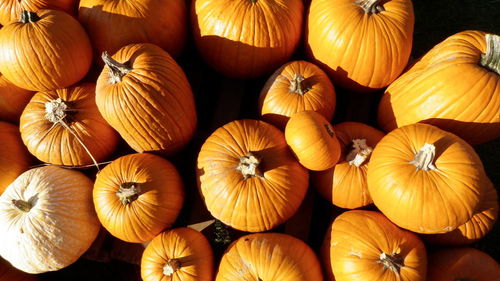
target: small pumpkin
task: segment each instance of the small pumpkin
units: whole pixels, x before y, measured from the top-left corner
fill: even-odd
[[[332,83],[324,71],[312,63],[305,61],[293,61],[285,64],[276,70],[267,81],[260,94],[259,101],[259,111],[263,120],[276,126],[281,129],[285,128],[286,123],[293,114],[297,112],[309,110],[315,111],[321,114],[327,121],[331,120],[334,114],[336,102],[336,94]]]
[[[31,162],[31,158],[29,153],[23,143],[19,131],[18,127],[7,122],[0,121],[0,194],[21,174],[28,169]]]
[[[200,150],[197,161],[197,176],[199,189],[207,208],[213,216],[225,224],[242,231],[255,232],[269,230],[283,223],[291,217],[297,210],[305,196],[308,186],[309,172],[297,162],[287,146],[283,133],[275,127],[265,122],[251,119],[244,119],[230,122],[214,131],[206,140]]]
[[[199,232],[190,228],[182,227],[163,232],[156,236],[147,246],[142,256],[141,265],[141,276],[143,281],[156,281],[165,278],[172,280],[189,281],[212,281],[214,277],[214,256],[209,242],[205,236]]]
[[[152,239],[164,229],[169,227],[173,224],[181,210],[184,198],[183,183],[177,169],[167,160],[159,156],[147,153],[124,155],[110,163],[97,174],[93,192],[93,199],[98,218],[104,227],[114,236],[125,241],[135,243],[141,243]]]
[[[36,276],[38,275],[33,275],[25,273],[17,269],[12,266],[6,261],[5,260],[0,258],[0,281],[37,281],[40,279]]]
[[[74,14],[74,8],[76,7],[77,1],[75,0],[49,0],[51,1],[43,0],[0,0],[0,25],[4,25],[4,26],[13,21],[18,20],[20,12],[25,10],[30,11],[37,11],[43,9],[49,9],[60,10],[65,12],[69,14]]]
[[[13,123],[18,123],[21,114],[24,108],[27,104],[33,95],[33,92],[20,88],[16,86],[11,83],[0,73],[0,120],[7,121]]]
[[[311,248],[304,242],[290,235],[278,233],[258,233],[244,236],[230,244],[223,255],[217,272],[216,281],[253,280],[270,280],[293,281],[314,281],[323,280],[320,263],[317,257]]]

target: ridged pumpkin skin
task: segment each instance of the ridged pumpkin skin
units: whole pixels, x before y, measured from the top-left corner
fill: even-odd
[[[21,11],[37,11],[41,9],[51,9],[60,10],[65,12],[69,14],[74,14],[74,9],[78,1],[74,0],[8,0],[0,0],[0,24],[4,26],[13,21],[18,20],[20,15]]]
[[[136,153],[120,157],[108,165],[97,174],[93,192],[93,199],[98,217],[103,226],[114,236],[125,241],[135,243],[141,243],[152,239],[164,229],[172,225],[180,212],[184,198],[184,193],[182,180],[177,170],[168,160],[156,155],[146,153],[140,154]]]
[[[36,93],[25,108],[20,119],[20,130],[23,141],[29,151],[41,161],[52,164],[73,166],[88,165],[93,163],[90,153],[98,163],[105,160],[116,150],[119,138],[117,133],[102,117],[97,108],[95,101],[95,83],[83,83],[72,87]],[[54,112],[53,117],[47,118],[47,112]],[[62,108],[62,115],[57,111],[57,107]]]
[[[297,159],[306,168],[315,171],[320,171],[328,169],[335,165],[339,159],[341,154],[341,147],[332,125],[320,114],[313,111],[302,111],[292,115],[285,128],[285,138],[287,143]]]
[[[6,261],[5,260],[0,258],[0,281],[37,281],[40,279],[36,276],[38,275],[33,275],[25,273],[17,269],[12,266]]]
[[[252,281],[267,280],[294,281],[316,281],[323,280],[320,264],[318,258],[310,247],[302,241],[290,235],[278,233],[258,233],[244,236],[233,242],[227,249],[222,257],[216,277],[216,281],[252,280]]]
[[[465,223],[473,216],[479,205],[487,178],[485,174],[481,160],[470,145],[455,135],[430,125],[417,123],[396,129],[385,136],[378,144],[373,151],[367,175],[369,192],[376,206],[393,222],[399,226],[418,233],[432,234],[449,232]]]
[[[230,122],[214,131],[206,140],[200,150],[197,161],[197,173],[199,190],[210,213],[225,224],[242,231],[257,232],[269,230],[281,224],[290,218],[297,210],[305,196],[308,186],[308,171],[297,162],[287,146],[283,133],[275,127],[262,121],[245,119]]]
[[[385,11],[372,13],[366,13],[364,9],[353,0],[312,0],[310,7],[306,29],[306,49],[309,58],[323,68],[332,78],[335,85],[355,91],[371,91],[385,87],[398,77],[407,64],[411,52],[414,26],[414,19],[413,6],[411,0],[394,0],[376,1],[364,0],[358,1],[367,4],[371,2],[382,2],[376,6],[382,6]]]
[[[474,145],[500,137],[500,75],[480,65],[481,57],[486,51],[486,33],[479,31],[464,31],[451,36],[433,48],[387,88],[381,99],[378,110],[378,125],[387,132],[399,127],[418,122],[431,124],[453,133]]]
[[[70,86],[81,80],[87,73],[92,63],[92,50],[88,36],[78,21],[67,13],[56,10],[39,10],[37,14],[40,20],[26,23],[14,21],[0,29],[0,72],[12,83],[21,88],[33,91],[51,90]]]
[[[263,120],[272,124],[281,129],[283,129],[291,116],[297,112],[309,110],[317,112],[324,116],[326,120],[330,121],[334,114],[336,102],[336,94],[333,85],[325,72],[315,65],[306,61],[292,61],[282,66],[272,74],[264,86],[260,94],[259,101],[259,110]]]
[[[214,261],[213,252],[209,242],[205,236],[199,232],[190,228],[182,227],[163,232],[154,238],[147,246],[143,254],[141,264],[141,276],[144,281],[172,280],[187,281],[212,281],[214,277]]]
[[[368,125],[357,122],[345,122],[332,126],[340,143],[342,154],[338,162],[335,166],[325,171],[315,172],[311,173],[312,182],[314,186],[324,198],[330,201],[338,207],[352,209],[359,208],[373,203],[368,190],[367,175],[367,171],[371,153],[376,145],[385,134],[382,132]]]
[[[194,37],[197,48],[203,58],[212,68],[226,76],[238,78],[250,78],[269,74],[289,59],[297,47],[301,36],[304,8],[301,0],[221,0],[217,1],[207,0],[193,0],[192,5],[191,17]]]
[[[324,262],[327,272],[331,270],[336,278],[326,280],[331,281],[390,281],[394,280],[417,281],[425,281],[427,266],[427,256],[425,247],[421,240],[413,233],[400,229],[379,212],[360,210],[351,210],[343,213],[336,218],[328,230],[321,251],[329,255]]]
[[[81,0],[79,4],[79,20],[88,32],[95,50],[99,56],[102,52],[106,51],[113,54],[123,46],[134,43],[152,43],[164,49],[172,56],[178,56],[181,52],[187,37],[187,8],[184,0],[172,0],[168,1],[156,0],[128,0],[124,1],[104,0]]]
[[[28,169],[31,159],[30,155],[23,143],[17,126],[6,122],[0,121],[0,194],[22,173]]]
[[[53,166],[45,166],[26,171],[11,184],[0,197],[0,228],[3,230],[1,234],[0,255],[17,268],[28,273],[39,273],[59,270],[73,263],[89,248],[99,232],[100,226],[92,202],[92,181],[80,172]],[[32,206],[24,211],[21,210],[26,203]]]
[[[183,71],[167,52],[152,44],[131,44],[120,49],[112,58],[118,62],[126,64],[130,71],[120,79],[114,78],[109,66],[105,66],[97,81],[96,94],[96,102],[99,110],[105,119],[136,152],[153,152],[171,154],[180,150],[190,141],[194,133],[197,122],[194,100],[190,85]]]
[[[14,123],[18,123],[22,112],[24,108],[27,104],[33,95],[33,92],[20,88],[16,86],[11,83],[0,73],[0,120],[7,121]]]

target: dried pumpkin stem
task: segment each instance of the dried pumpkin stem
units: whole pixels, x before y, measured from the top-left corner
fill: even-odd
[[[309,91],[309,88],[306,87],[304,82],[305,78],[300,74],[298,74],[296,73],[290,81],[290,84],[289,88],[291,93],[293,93],[298,94],[302,96],[308,91]]]
[[[33,23],[38,21],[41,19],[35,12],[29,11],[22,11],[21,14],[19,21],[20,22],[25,24],[28,23]]]
[[[179,270],[181,266],[181,262],[177,259],[168,259],[168,260],[163,268],[163,274],[167,276],[170,276],[178,270]]]
[[[486,53],[481,55],[481,59],[480,64],[484,67],[500,75],[500,36],[492,34],[486,34],[485,38],[487,45],[486,49]]]
[[[358,5],[368,14],[374,14],[385,11],[385,10],[382,5],[381,5],[379,0],[356,0],[354,3]]]
[[[240,171],[245,179],[252,177],[258,176],[259,177],[263,177],[258,168],[258,167],[260,163],[260,159],[259,159],[250,152],[248,152],[248,154],[240,158],[240,162],[236,169]]]
[[[132,68],[125,64],[121,63],[120,63],[112,58],[108,53],[108,52],[104,51],[101,57],[105,64],[110,68],[111,72],[111,83],[115,84],[116,83],[121,82],[123,77],[128,73],[132,71]]]
[[[404,266],[402,257],[398,254],[395,254],[389,255],[385,253],[381,253],[378,262],[382,264],[386,270],[387,269],[388,269],[399,275],[400,271],[400,269]]]
[[[19,210],[25,212],[29,212],[33,206],[32,205],[30,202],[22,200],[17,200],[13,199],[12,202],[13,205]]]
[[[366,139],[353,139],[352,144],[353,142],[353,149],[347,154],[346,159],[350,165],[355,165],[353,166],[359,167],[369,158],[373,150],[373,148],[372,148],[366,144]]]
[[[139,196],[141,191],[139,183],[129,182],[125,182],[127,183],[122,183],[119,188],[119,190],[116,194],[123,205],[126,205],[131,203],[136,200]]]
[[[438,170],[434,164],[433,164],[435,156],[435,146],[431,144],[425,143],[423,147],[418,151],[413,160],[408,163],[415,165],[417,169],[418,170],[422,170],[426,171],[433,170]]]

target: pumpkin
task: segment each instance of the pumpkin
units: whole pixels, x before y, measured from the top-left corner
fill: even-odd
[[[0,121],[0,144],[0,194],[22,173],[27,170],[30,164],[31,160],[29,153],[23,143],[17,126],[6,122]]]
[[[332,127],[340,144],[342,154],[337,164],[328,170],[311,173],[312,182],[314,187],[318,190],[321,196],[331,202],[338,207],[352,209],[363,207],[373,203],[368,189],[367,176],[367,171],[370,158],[373,149],[384,136],[384,133],[368,125],[357,122],[343,122]]]
[[[104,118],[136,152],[146,152],[146,151],[169,154],[179,151],[190,141],[194,133],[197,122],[194,99],[190,85],[183,71],[167,52],[153,44],[146,43],[128,45],[121,48],[112,58],[105,52],[102,57],[106,64],[97,81],[96,92],[96,102],[99,110]]]
[[[92,202],[92,181],[80,172],[66,169],[55,166],[45,166],[26,171],[17,178],[5,191],[0,197],[0,222],[1,234],[0,255],[15,267],[28,273],[39,273],[59,270],[75,262],[90,246],[98,234],[100,227]]]
[[[67,87],[79,81],[87,74],[92,62],[92,51],[89,39],[83,28],[76,19],[64,12],[56,10],[39,10],[38,12],[22,11],[20,21],[12,22],[0,29],[0,71],[10,82],[21,88],[34,91],[50,90]]]
[[[172,0],[168,1],[154,0],[138,0],[118,1],[106,0],[81,0],[79,4],[78,16],[79,20],[88,32],[95,50],[100,54],[105,51],[113,54],[118,51],[121,47],[133,43],[152,43],[162,48],[174,57],[180,55],[187,36],[187,10],[185,1],[181,0]]]
[[[58,165],[79,166],[104,161],[116,149],[119,139],[117,134],[101,116],[95,103],[95,83],[83,83],[72,87],[36,93],[23,111],[20,121],[20,129],[22,138],[29,151],[41,161]]]
[[[378,124],[386,132],[405,125],[420,122],[434,125],[444,130],[452,132],[473,145],[489,141],[500,137],[500,61],[499,57],[500,41],[500,36],[479,31],[469,30],[452,35],[437,45],[421,58],[406,72],[389,86],[386,90],[380,101],[378,109]]]
[[[163,232],[154,238],[147,246],[142,256],[141,265],[141,276],[143,281],[155,281],[165,279],[187,281],[212,281],[214,276],[214,259],[212,249],[209,242],[205,236],[199,232],[190,228],[182,227]]]
[[[481,195],[484,191],[484,185],[487,179],[480,159],[471,146],[455,135],[430,125],[418,123],[401,127],[390,132],[379,142],[373,151],[367,175],[368,188],[375,205],[393,222],[399,226],[418,233],[432,234],[449,232],[467,222],[474,214],[480,203]]]
[[[320,171],[328,169],[335,165],[339,159],[341,152],[341,147],[331,124],[320,114],[314,111],[302,111],[292,115],[285,128],[285,138],[287,143],[300,163],[305,167],[310,170]]]
[[[378,212],[362,210],[352,210],[343,213],[334,220],[327,232],[322,247],[322,252],[329,255],[324,266],[334,274],[334,280],[331,275],[328,281],[360,281],[375,280],[379,281],[400,280],[414,281],[418,280],[425,281],[427,266],[427,256],[425,247],[421,240],[413,233],[399,228]]]
[[[35,275],[31,275],[18,270],[13,267],[6,261],[0,258],[0,281],[37,281],[39,280],[37,276]]]
[[[278,233],[258,233],[244,236],[230,244],[223,255],[217,272],[216,281],[255,280],[305,281],[314,281],[323,280],[320,263],[317,257],[311,248],[302,241],[290,235]]]
[[[293,61],[285,64],[275,71],[267,81],[260,93],[259,102],[259,111],[263,120],[274,125],[282,130],[293,113],[308,110],[316,111],[321,114],[327,120],[331,120],[335,111],[336,99],[336,94],[333,85],[324,71],[317,66],[307,61]]]
[[[263,121],[244,119],[231,122],[215,130],[205,141],[200,150],[197,160],[197,171],[198,187],[207,208],[213,216],[225,224],[242,231],[255,232],[269,230],[283,223],[291,217],[297,210],[305,196],[308,186],[309,172],[297,162],[287,146],[283,133],[275,127]]]
[[[20,12],[25,10],[30,11],[37,11],[41,9],[52,9],[64,11],[69,14],[73,14],[73,11],[76,6],[77,0],[49,0],[51,1],[43,0],[0,0],[0,25],[6,25],[13,21],[18,20]]]
[[[500,265],[490,256],[488,254],[477,249],[465,247],[463,248],[448,248],[437,250],[429,254],[429,264],[427,281],[442,281],[446,280],[455,281],[500,281]]]
[[[126,155],[114,160],[97,174],[93,192],[93,199],[98,218],[104,227],[114,236],[125,241],[135,243],[141,243],[152,239],[164,229],[170,227],[176,219],[182,207],[184,196],[182,180],[176,168],[167,160],[159,156],[147,153]]]
[[[237,78],[248,78],[261,76],[270,73],[288,60],[297,48],[301,36],[304,8],[301,0],[223,0],[216,1],[207,0],[194,0],[192,4],[191,19],[196,47],[203,58],[212,68],[226,76]]]
[[[21,114],[24,108],[34,94],[32,92],[18,87],[9,82],[0,72],[0,120],[8,121],[14,123],[18,123]]]
[[[311,0],[306,29],[306,50],[308,58],[324,69],[332,78],[335,85],[351,90],[361,92],[373,91],[387,86],[401,74],[407,64],[411,52],[414,26],[414,14],[411,0]]]

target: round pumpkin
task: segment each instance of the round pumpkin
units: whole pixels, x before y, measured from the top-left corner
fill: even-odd
[[[38,275],[33,275],[25,273],[17,269],[12,266],[6,261],[5,260],[0,258],[0,281],[37,281],[40,279],[36,276]]]
[[[259,101],[259,111],[263,120],[274,125],[282,130],[291,116],[297,112],[309,110],[318,112],[327,120],[331,120],[334,114],[336,102],[336,94],[333,85],[325,72],[315,65],[306,61],[293,61],[285,64],[273,73],[264,86],[260,94]]]
[[[112,57],[107,54],[102,54],[106,65],[97,80],[96,93],[96,102],[99,110],[104,118],[136,152],[153,152],[171,154],[180,150],[190,141],[194,133],[197,122],[194,99],[190,85],[183,71],[167,52],[154,44],[145,43],[128,45],[122,48]]]
[[[431,124],[457,135],[473,145],[489,141],[500,137],[500,61],[499,57],[500,41],[500,36],[479,31],[468,30],[452,35],[437,45],[421,58],[406,72],[402,75],[387,88],[379,103],[378,112],[378,125],[387,132],[399,127],[418,122]]]
[[[301,36],[304,8],[301,0],[221,0],[217,1],[207,0],[194,0],[192,4],[191,17],[194,37],[197,48],[203,58],[212,68],[226,76],[238,78],[248,78],[261,76],[270,73],[288,60],[296,49]]]
[[[314,281],[323,280],[320,263],[317,257],[311,248],[302,241],[290,235],[278,233],[258,233],[244,236],[230,244],[222,257],[215,281],[255,280],[308,281]]]
[[[373,149],[384,136],[384,133],[368,125],[357,122],[343,122],[332,127],[340,144],[342,153],[337,164],[328,170],[311,173],[312,182],[314,186],[319,192],[321,196],[331,202],[338,207],[352,209],[359,208],[373,203],[368,189],[367,176],[367,172],[368,166]]]
[[[411,52],[414,26],[414,14],[411,0],[311,0],[306,31],[306,50],[309,58],[327,71],[332,78],[335,85],[355,91],[363,92],[376,90],[387,86],[401,74],[407,64]]]
[[[320,114],[314,111],[302,111],[292,115],[285,128],[285,140],[300,163],[309,170],[320,171],[328,169],[335,165],[339,159],[341,152],[341,147],[334,130],[331,124]]]
[[[33,92],[20,88],[16,86],[11,83],[0,73],[0,120],[2,120],[14,123],[18,123],[21,114],[24,108],[27,104],[33,95]]]
[[[28,273],[39,273],[59,270],[73,263],[89,248],[99,232],[100,226],[92,202],[92,181],[80,172],[53,166],[45,166],[26,171],[17,178],[5,191],[0,197],[0,227],[2,231],[0,235],[0,255],[7,260],[15,267]]]
[[[12,22],[0,29],[0,71],[10,82],[21,88],[34,91],[50,90],[67,87],[79,81],[87,74],[92,62],[92,51],[89,39],[83,28],[76,19],[64,12],[57,10],[40,10],[36,12],[22,11],[20,20]]]
[[[19,19],[20,11],[37,11],[41,9],[51,9],[60,10],[65,12],[69,14],[74,14],[74,9],[76,6],[77,0],[49,0],[51,1],[43,0],[0,0],[0,25],[6,25],[11,22]]]
[[[6,122],[0,121],[0,194],[22,173],[27,170],[31,162],[31,158],[29,153],[23,143],[17,126]]]
[[[125,155],[113,161],[97,174],[93,192],[93,200],[98,217],[103,226],[114,236],[125,241],[135,243],[141,243],[152,239],[164,229],[170,227],[175,221],[182,207],[184,196],[182,180],[176,168],[167,160],[159,156],[147,153]]]
[[[142,256],[141,265],[141,276],[144,281],[172,280],[187,281],[212,281],[214,276],[214,259],[212,249],[209,242],[205,236],[199,232],[190,228],[182,227],[163,232],[154,238],[147,246]]]
[[[285,222],[296,212],[305,196],[308,186],[309,172],[297,162],[287,146],[283,133],[275,127],[262,121],[246,119],[231,122],[214,131],[206,140],[200,150],[197,161],[197,176],[199,189],[207,208],[213,216],[225,224],[242,231],[255,232],[269,230]]]
[[[392,221],[399,226],[418,233],[432,234],[449,232],[465,223],[473,216],[479,205],[485,182],[487,179],[480,159],[472,147],[454,134],[442,130],[431,125],[417,123],[398,128],[386,135],[377,145],[373,151],[367,175],[369,192],[376,206]]]
[[[106,160],[115,150],[119,139],[118,135],[113,129],[102,117],[97,108],[95,101],[95,83],[83,83],[72,87],[36,93],[25,108],[20,119],[20,129],[22,138],[29,151],[40,160],[44,162],[59,165],[77,166],[86,165]]]

